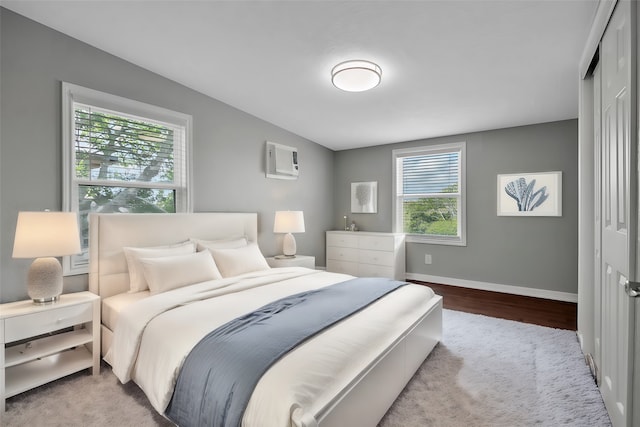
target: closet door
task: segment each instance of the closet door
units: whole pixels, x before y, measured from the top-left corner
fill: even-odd
[[[625,286],[635,276],[635,249],[637,238],[637,195],[636,191],[637,165],[635,150],[636,133],[635,126],[635,86],[632,77],[635,72],[635,56],[631,56],[635,48],[635,41],[631,38],[636,6],[629,1],[618,1],[601,43],[602,89],[602,203],[601,229],[602,247],[601,257],[602,291],[601,357],[601,391],[607,408],[614,426],[631,426],[634,331],[634,300],[626,293]]]
[[[602,211],[602,122],[601,106],[602,101],[601,94],[601,67],[599,63],[593,71],[594,117],[594,193],[594,254],[595,260],[593,268],[594,286],[594,347],[593,362],[595,366],[593,374],[596,376],[596,380],[599,385],[601,381],[600,370],[602,361],[601,356],[602,318],[602,266],[601,249],[602,241],[601,237],[602,225],[601,217]]]

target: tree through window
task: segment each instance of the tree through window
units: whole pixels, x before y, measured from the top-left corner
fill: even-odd
[[[63,84],[65,110],[69,115],[65,120],[66,176],[69,182],[65,187],[66,209],[79,213],[83,254],[71,257],[65,266],[68,273],[77,273],[85,271],[88,263],[88,215],[93,212],[106,213],[171,213],[188,211],[187,137],[191,121],[189,116],[72,85]]]

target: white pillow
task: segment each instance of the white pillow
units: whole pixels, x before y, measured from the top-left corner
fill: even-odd
[[[271,269],[270,268],[260,250],[256,244],[252,244],[241,248],[227,249],[211,249],[210,251],[221,274],[224,278],[255,271]]]
[[[152,295],[193,284],[222,278],[211,255],[205,252],[191,254],[152,258],[141,258],[140,261],[143,267],[145,277]]]
[[[142,258],[155,258],[169,256],[182,255],[196,252],[196,245],[192,242],[185,242],[180,244],[163,246],[138,248],[132,247],[123,247],[128,266],[130,286],[130,292],[139,292],[149,289],[144,274],[140,260]]]
[[[205,240],[194,238],[190,238],[190,241],[197,243],[197,250],[198,252],[206,250],[217,249],[231,249],[240,248],[248,245],[246,237],[239,237],[237,238],[221,240]]]

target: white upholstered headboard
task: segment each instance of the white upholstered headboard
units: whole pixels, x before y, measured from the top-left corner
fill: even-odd
[[[129,291],[129,280],[126,259],[122,248],[127,246],[140,247],[167,245],[185,241],[192,237],[207,240],[215,240],[245,236],[249,242],[257,243],[257,213],[201,213],[179,214],[89,214],[89,290],[103,298]]]

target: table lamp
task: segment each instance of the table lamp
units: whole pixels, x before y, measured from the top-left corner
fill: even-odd
[[[63,290],[62,267],[57,257],[76,254],[81,252],[77,214],[73,212],[58,212],[42,211],[40,212],[19,212],[16,229],[13,252],[13,258],[35,258],[29,269],[27,279],[27,288],[29,297],[37,304],[43,304],[55,302]]]
[[[296,251],[296,242],[292,233],[300,233],[305,232],[304,218],[302,211],[276,211],[274,223],[274,233],[286,233],[283,242],[283,250],[284,257],[288,257],[290,258],[295,257]]]

